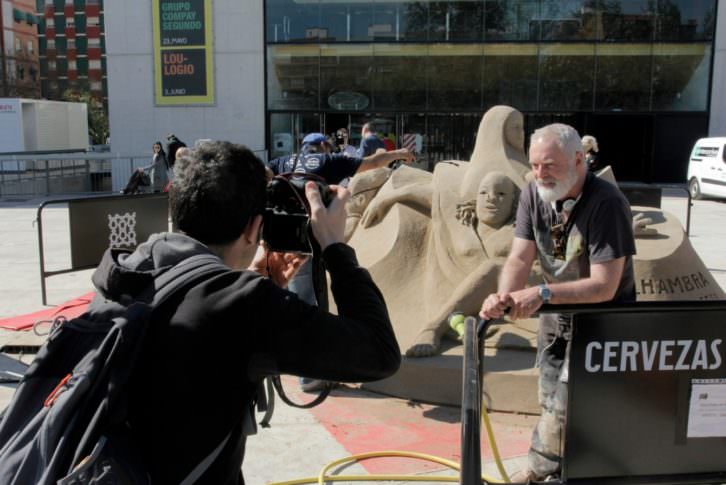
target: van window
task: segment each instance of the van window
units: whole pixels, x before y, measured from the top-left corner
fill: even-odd
[[[726,145],[724,145],[724,147],[722,149],[722,159],[725,164],[726,162]]]
[[[717,156],[719,151],[719,147],[711,146],[701,146],[696,149],[695,157],[713,158]]]

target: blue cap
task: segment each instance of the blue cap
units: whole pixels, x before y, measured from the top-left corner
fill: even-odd
[[[311,133],[306,135],[302,141],[303,146],[304,145],[310,144],[314,145],[318,144],[327,143],[327,138],[324,134],[320,133]]]

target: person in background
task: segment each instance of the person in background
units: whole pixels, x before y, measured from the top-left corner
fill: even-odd
[[[601,167],[599,161],[599,149],[597,140],[594,136],[588,135],[582,136],[582,143],[585,155],[585,162],[587,167],[589,171],[598,171]]]
[[[396,147],[395,142],[392,135],[388,133],[384,133],[383,136],[382,140],[384,144],[386,151],[390,151],[395,150]]]
[[[167,185],[169,181],[169,167],[166,155],[159,140],[153,144],[152,164],[144,169],[148,171],[151,181],[151,186],[154,192],[161,192]]]
[[[358,157],[363,158],[369,156],[375,153],[380,149],[386,150],[386,147],[383,141],[378,137],[376,132],[371,123],[365,123],[361,130],[361,142],[358,151]]]
[[[162,147],[161,142],[157,141],[152,145],[152,160],[150,165],[143,167],[138,167],[129,180],[122,192],[127,195],[143,192],[141,187],[149,186],[152,192],[160,192],[164,190],[169,181],[169,170],[165,152]]]
[[[174,166],[177,156],[177,152],[180,148],[188,146],[173,134],[167,134],[167,149],[168,165],[170,170],[172,170]]]
[[[349,144],[349,135],[348,130],[344,127],[337,129],[335,137],[336,152],[345,155],[349,157],[357,157],[357,152],[356,148]]]

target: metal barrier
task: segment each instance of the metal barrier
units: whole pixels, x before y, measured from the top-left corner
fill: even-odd
[[[132,249],[155,233],[168,231],[168,199],[166,193],[136,195],[114,195],[97,197],[60,199],[46,201],[40,204],[37,210],[36,220],[38,231],[39,264],[41,284],[42,303],[47,306],[46,277],[93,268],[99,263],[104,252],[109,247],[120,247]],[[51,271],[46,271],[43,237],[42,210],[51,204],[68,204],[70,233],[71,267],[66,269]]]
[[[47,153],[0,155],[0,198],[21,196],[30,197],[106,192],[119,192],[126,184],[134,169],[151,165],[151,155],[142,155],[83,152],[73,153]],[[265,162],[267,159],[267,150],[259,150],[253,152]]]
[[[573,315],[571,348],[568,369],[568,397],[561,479],[547,482],[557,485],[572,484],[624,485],[649,483],[676,485],[726,483],[726,370],[726,301],[685,301],[681,302],[647,302],[616,306],[611,304],[543,306],[539,313],[564,313]],[[483,345],[480,338],[485,332],[485,323],[477,325],[467,319],[465,330],[464,388],[462,398],[462,452],[461,485],[481,484],[480,419],[476,412],[481,410]]]
[[[18,196],[37,197],[52,195],[108,192],[112,191],[111,175],[113,170],[114,162],[121,162],[124,167],[128,166],[129,176],[136,165],[148,165],[148,156],[123,156],[100,153],[83,153],[36,154],[0,156],[0,197]]]

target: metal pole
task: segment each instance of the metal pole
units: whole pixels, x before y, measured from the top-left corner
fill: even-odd
[[[45,274],[44,251],[42,232],[42,217],[41,212],[45,205],[45,201],[37,208],[36,220],[38,232],[38,237],[40,269],[41,292],[42,296],[42,304],[47,306],[47,297],[45,281]]]
[[[687,198],[688,204],[687,202],[686,233],[687,237],[690,237],[690,226],[691,212],[691,208],[693,205],[691,194],[690,190],[686,190],[687,194]]]
[[[481,485],[482,481],[481,474],[481,449],[480,438],[481,432],[480,428],[481,418],[481,390],[480,353],[479,338],[477,334],[477,320],[472,317],[466,317],[464,324],[465,328],[464,347],[462,399],[461,421],[462,425],[461,440],[461,458],[460,481],[461,485]]]
[[[8,77],[7,73],[8,65],[6,57],[5,44],[5,31],[3,15],[3,8],[0,8],[0,61],[2,69],[2,96],[7,98],[9,94],[8,83]]]

